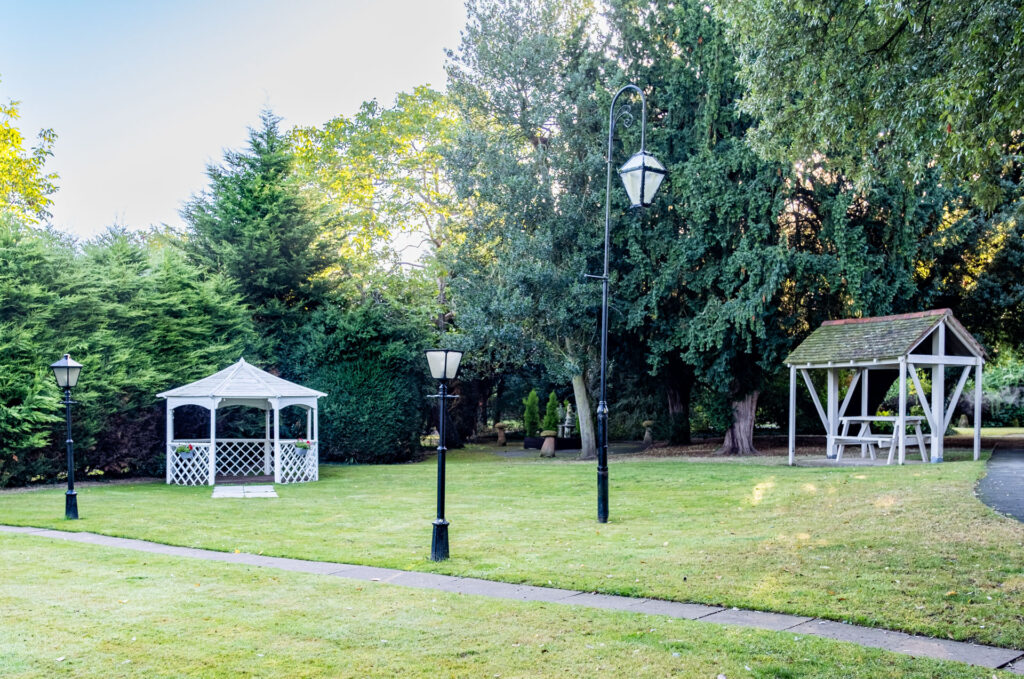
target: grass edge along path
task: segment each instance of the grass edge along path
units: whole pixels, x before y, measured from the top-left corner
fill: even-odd
[[[30,554],[23,560],[38,566],[40,560],[39,539],[56,539],[70,543],[87,543],[95,559],[86,566],[75,563],[81,552],[68,559],[69,547],[50,547],[48,557],[59,560],[61,566],[75,566],[73,571],[61,570],[50,576],[60,578],[63,585],[60,602],[36,601],[35,597],[46,599],[53,595],[46,584],[34,582],[30,585],[17,581],[23,571],[9,567],[12,577],[0,585],[0,600],[13,614],[14,623],[0,633],[8,650],[0,658],[0,668],[6,676],[52,676],[60,674],[115,676],[160,676],[169,669],[137,665],[129,668],[133,661],[154,664],[153,652],[173,655],[182,651],[165,648],[146,648],[146,642],[175,646],[175,641],[196,636],[188,633],[191,626],[204,626],[204,622],[211,621],[221,632],[231,627],[222,606],[206,606],[207,610],[199,610],[198,594],[189,591],[191,581],[197,580],[195,587],[207,586],[202,595],[207,597],[211,591],[219,594],[225,585],[210,582],[226,567],[231,586],[244,588],[251,598],[263,605],[266,595],[253,591],[254,574],[275,589],[287,587],[285,580],[297,575],[301,577],[334,576],[343,579],[342,591],[361,592],[364,588],[355,586],[359,582],[439,591],[438,596],[452,597],[465,594],[491,598],[518,599],[520,603],[494,604],[465,600],[474,618],[479,618],[481,609],[490,610],[493,619],[505,621],[506,616],[514,618],[522,616],[521,606],[555,604],[603,609],[586,613],[554,613],[566,624],[587,627],[587,619],[599,618],[615,621],[640,629],[634,641],[632,631],[626,640],[634,646],[624,661],[631,667],[647,662],[671,665],[685,654],[688,659],[678,661],[683,668],[691,656],[697,656],[700,664],[708,665],[707,655],[725,654],[729,662],[742,665],[748,676],[760,677],[774,676],[784,667],[786,676],[856,676],[856,660],[852,665],[835,662],[837,654],[845,660],[851,653],[848,647],[841,653],[836,652],[846,644],[834,646],[825,641],[823,646],[804,645],[799,663],[817,663],[806,673],[780,659],[776,652],[752,653],[753,648],[780,645],[791,649],[808,636],[848,642],[864,647],[882,649],[874,656],[870,650],[860,650],[870,662],[865,663],[864,671],[873,676],[916,676],[919,671],[925,676],[971,676],[955,665],[916,660],[922,657],[939,661],[969,664],[986,668],[1016,670],[1011,664],[1021,659],[1022,652],[937,639],[930,639],[830,623],[754,611],[739,611],[703,606],[633,599],[545,588],[521,587],[500,583],[383,568],[219,552],[177,547],[79,532],[71,533],[29,528],[22,526],[0,526],[0,542],[5,560],[18,561],[19,552]],[[85,610],[74,610],[73,620],[57,623],[65,633],[68,626],[85,625],[103,608],[119,612],[132,629],[138,631],[129,644],[123,639],[103,639],[103,635],[126,637],[126,632],[110,629],[110,624],[103,624],[97,629],[82,629],[75,641],[59,640],[64,653],[49,662],[54,664],[37,674],[32,666],[44,664],[39,646],[54,642],[39,627],[47,627],[45,622],[24,620],[28,615],[55,605],[76,607],[83,604],[75,598],[83,593],[96,601]],[[363,643],[358,656],[362,663],[370,663],[370,667],[362,666],[346,657],[343,667],[321,668],[312,673],[311,668],[288,668],[293,676],[315,676],[329,670],[333,675],[356,673],[361,676],[395,672],[402,662],[410,662],[397,650],[403,646],[424,644],[400,638],[409,630],[400,623],[396,624],[385,614],[384,621],[373,620],[375,631],[392,639],[399,638],[396,645],[387,646],[388,639],[375,640],[376,650]],[[482,667],[470,668],[476,663],[496,663],[492,657],[473,659],[480,651],[461,645],[445,635],[445,641],[426,657],[420,657],[418,667],[402,667],[403,677],[437,672],[436,664],[467,663],[471,667],[445,667],[455,674],[484,672]],[[232,651],[230,660],[224,660],[225,648],[215,648],[220,657],[217,661],[204,657],[204,648],[184,648],[188,662],[203,670],[202,676],[218,676],[239,671],[240,667],[220,668],[219,663],[256,663],[247,668],[246,675],[258,676],[264,653],[245,661],[232,656],[240,654]],[[544,664],[555,660],[555,655],[544,657],[548,651],[545,641],[551,641],[552,629],[543,629],[536,633],[531,645],[537,645],[538,656],[533,665],[515,667],[516,674],[548,673],[557,669]],[[425,600],[422,594],[396,594],[377,588],[369,591],[366,595],[383,594],[393,603],[383,609],[394,608],[394,601],[403,598],[412,600],[401,605],[402,609],[415,608]],[[678,639],[668,644],[656,634],[657,629],[676,625],[688,631],[685,642],[678,646],[671,645],[683,641]],[[100,569],[98,562],[104,558],[116,560],[119,567],[102,566],[102,583],[87,583],[89,566]],[[759,632],[730,630],[710,633],[708,628],[690,627],[701,623],[716,623],[723,626],[760,629],[767,637],[758,637]],[[165,591],[162,596],[175,598],[174,604],[160,603],[151,588],[149,595],[140,594],[138,587],[147,581]],[[593,659],[585,652],[587,665],[591,660],[624,663],[622,653],[611,655],[609,651],[597,650]],[[298,605],[303,618],[311,618],[324,626],[333,624],[307,608],[310,604],[292,600],[291,605]],[[274,655],[289,655],[296,651],[279,638],[272,648],[258,646]],[[741,643],[739,653],[756,657],[739,656],[736,648],[724,649],[737,634],[750,636],[758,641]],[[161,562],[175,564],[169,578],[155,578],[151,571]],[[196,611],[193,616],[177,617],[171,608],[183,600]],[[280,672],[289,661],[276,657],[267,661],[266,672]],[[892,662],[883,650],[911,656],[912,670],[905,666],[906,661]],[[682,619],[686,622],[649,619],[637,625],[636,613]],[[323,592],[328,586],[314,584],[312,588],[320,605],[333,597]],[[181,562],[192,559],[221,562],[213,566],[190,566]],[[518,626],[513,633],[521,637],[530,645],[529,632],[535,631]],[[18,544],[11,534],[18,534],[36,547],[35,551]],[[272,569],[289,570],[289,575],[278,578],[264,575]],[[241,634],[274,634],[273,629],[245,629]],[[160,628],[169,628],[173,631],[170,638],[159,642]],[[584,668],[563,666],[558,674],[581,672]],[[229,595],[232,610],[240,605],[240,594]],[[488,669],[514,670],[504,666],[503,653],[499,653],[498,665]],[[125,554],[126,549],[146,552],[136,558]],[[563,645],[562,651],[581,645],[578,640]],[[565,660],[574,665],[581,662],[565,652]],[[386,668],[377,665],[380,655],[387,655]],[[692,676],[696,667],[674,670]],[[309,640],[297,644],[307,656]],[[606,646],[604,642],[587,644],[588,650]],[[462,641],[469,646],[480,643],[477,638]],[[95,644],[90,652],[83,647],[86,640]],[[19,627],[36,624],[31,634]],[[521,639],[509,645],[516,649],[524,645]],[[76,656],[72,662],[61,666],[73,652]],[[146,636],[142,644],[135,646],[137,636]],[[636,645],[642,635],[649,637],[641,646]],[[379,611],[383,607],[376,602],[370,609]],[[559,643],[552,643],[550,650],[559,651]],[[328,650],[338,651],[337,640]],[[259,617],[262,622],[271,616],[264,613]],[[367,627],[367,621],[358,621],[357,626]],[[671,652],[671,660],[666,653],[676,646],[680,649]],[[183,590],[183,597],[169,590]],[[711,668],[701,668],[698,673],[705,674]],[[787,632],[773,637],[770,632]],[[357,618],[356,614],[346,614],[349,619]],[[147,625],[142,619],[147,617],[152,620]],[[771,662],[763,666],[759,663],[767,659]],[[435,605],[439,598],[432,598],[430,603]],[[59,648],[53,648],[52,654],[61,652]],[[18,604],[24,609],[19,617]],[[538,642],[543,631],[546,639]],[[231,638],[241,630],[235,628]],[[368,614],[365,607],[360,614]],[[433,633],[443,632],[432,628]],[[592,642],[601,637],[591,637]]]
[[[1024,648],[1024,525],[996,514],[974,497],[972,490],[985,465],[968,461],[900,468],[841,469],[772,467],[741,462],[613,461],[611,524],[594,523],[592,466],[563,462],[507,461],[483,453],[452,456],[449,466],[449,518],[458,529],[450,562],[428,562],[435,471],[429,463],[380,467],[322,467],[320,483],[278,486],[279,500],[213,500],[208,487],[188,488],[158,484],[85,489],[80,497],[81,521],[62,520],[60,490],[0,495],[0,523],[90,532],[214,550],[377,566],[621,595],[769,611],[1005,647]]]

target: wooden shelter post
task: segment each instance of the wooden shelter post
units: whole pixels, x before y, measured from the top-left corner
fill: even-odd
[[[974,406],[973,431],[973,459],[977,462],[980,458],[980,432],[982,416],[982,384],[983,360],[979,358],[975,370],[975,383]]]
[[[930,461],[934,463],[941,462],[943,458],[943,452],[945,413],[945,364],[936,362],[932,366],[932,424],[930,439]],[[946,349],[945,344],[945,323],[940,323],[932,335],[932,354],[945,358]],[[955,403],[949,406],[954,407]]]
[[[899,393],[898,416],[897,420],[894,426],[893,436],[896,437],[894,443],[898,444],[898,464],[903,465],[905,461],[906,443],[906,437],[905,433],[906,425],[907,397],[907,364],[904,357],[900,357],[899,362]]]
[[[788,462],[791,467],[795,462],[796,411],[796,365],[790,365],[789,392],[788,442],[788,454],[789,458]]]
[[[860,415],[864,417],[868,416],[868,390],[869,386],[868,379],[870,369],[865,367],[861,369],[860,392]],[[868,443],[861,443],[861,458],[866,458],[868,451]]]
[[[833,459],[837,456],[835,439],[837,434],[838,416],[838,370],[830,367],[827,371],[827,434],[826,455],[828,459]]]

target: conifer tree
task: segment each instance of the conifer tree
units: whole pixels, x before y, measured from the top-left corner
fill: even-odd
[[[328,265],[316,242],[324,224],[311,202],[303,193],[293,171],[294,160],[288,141],[279,129],[280,119],[268,111],[262,111],[260,129],[250,129],[246,150],[225,152],[223,165],[208,166],[209,188],[188,203],[182,213],[189,227],[184,247],[191,260],[211,271],[223,274],[235,281],[263,331],[279,340],[290,324],[297,323],[294,312],[317,305],[319,294],[315,279]]]

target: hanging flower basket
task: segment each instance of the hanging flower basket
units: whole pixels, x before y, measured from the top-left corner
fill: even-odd
[[[194,456],[194,452],[192,444],[184,444],[176,446],[175,452],[179,457],[181,459],[190,459]]]
[[[298,440],[295,442],[296,454],[304,456],[311,447],[311,441],[307,440]]]

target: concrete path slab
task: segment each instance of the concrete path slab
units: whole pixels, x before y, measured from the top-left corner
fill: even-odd
[[[212,498],[277,498],[278,496],[273,485],[216,485],[213,487]]]
[[[813,619],[809,617],[797,616],[775,613],[731,608],[722,610],[701,618],[702,622],[733,625],[778,631],[787,630]]]
[[[0,532],[63,540],[179,557],[231,563],[352,579],[384,584],[514,600],[553,603],[686,619],[824,637],[913,656],[956,661],[988,668],[1000,668],[1024,675],[1024,651],[930,638],[874,628],[868,628],[799,616],[688,603],[646,599],[508,583],[471,578],[341,563],[313,561],[245,553],[234,553],[167,545],[134,539],[113,537],[90,533],[0,525]]]
[[[1000,668],[1022,656],[1022,651],[912,635],[906,633],[863,627],[830,621],[812,620],[787,630],[792,633],[815,635],[837,640],[851,642],[863,646],[878,648],[908,655],[958,661],[989,668]]]
[[[1024,522],[1024,449],[1001,449],[997,448],[988,462],[986,476],[979,481],[977,488],[977,496],[984,502],[1000,513],[1006,514]]]
[[[643,603],[644,599],[634,598],[596,593],[582,592],[565,599],[559,600],[559,603],[610,610],[629,611],[633,612],[639,606]]]
[[[701,619],[725,609],[721,607],[653,599],[645,599],[634,610],[641,613],[652,615],[663,615],[671,617],[694,620]]]

